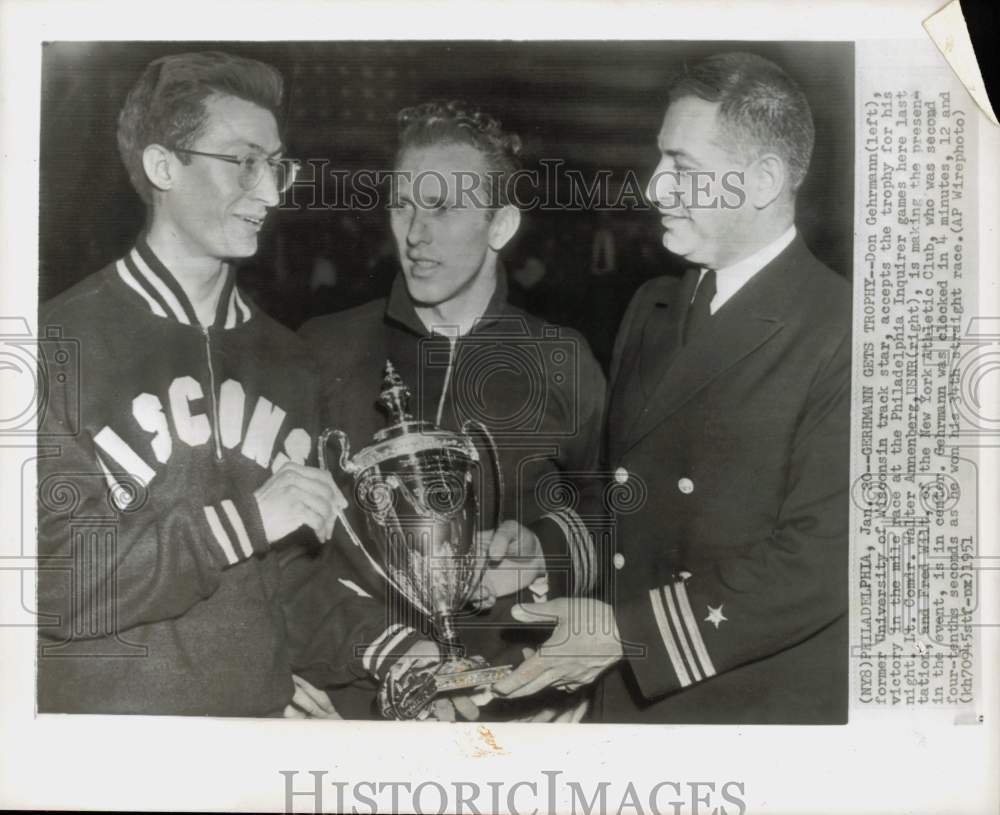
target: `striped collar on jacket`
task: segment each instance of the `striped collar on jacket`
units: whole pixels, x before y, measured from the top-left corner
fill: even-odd
[[[153,314],[188,325],[199,326],[199,321],[187,296],[174,276],[149,248],[144,236],[140,236],[135,246],[127,255],[116,262],[115,267],[119,278],[142,299]],[[252,316],[252,310],[240,293],[236,284],[236,276],[232,266],[227,264],[225,271],[226,279],[220,295],[213,327],[233,328],[249,321]]]

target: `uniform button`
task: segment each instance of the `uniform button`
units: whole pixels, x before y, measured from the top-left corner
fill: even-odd
[[[619,552],[614,555],[613,560],[613,564],[616,570],[620,570],[624,567],[625,563],[625,558],[623,554]]]
[[[619,466],[615,471],[613,475],[615,482],[619,484],[624,484],[628,481],[629,477],[629,472],[623,467]]]
[[[694,483],[690,478],[684,477],[677,482],[677,486],[680,492],[684,494],[691,494],[694,490]]]

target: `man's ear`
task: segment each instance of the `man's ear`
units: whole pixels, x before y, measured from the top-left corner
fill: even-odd
[[[173,186],[174,180],[173,172],[176,162],[175,154],[158,144],[150,144],[143,150],[143,167],[147,178],[154,187],[162,191],[169,190]]]
[[[491,249],[498,252],[509,242],[519,228],[521,217],[520,210],[515,206],[508,204],[496,211],[490,224],[488,235],[488,243]]]
[[[788,177],[787,168],[784,161],[777,155],[768,153],[755,160],[755,165],[752,182],[748,190],[750,203],[757,209],[764,209],[776,200],[787,187],[788,183]]]

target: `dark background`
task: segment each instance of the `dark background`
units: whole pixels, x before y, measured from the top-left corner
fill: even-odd
[[[118,158],[115,137],[116,116],[127,92],[149,60],[168,53],[212,48],[257,58],[275,65],[286,78],[286,112],[282,124],[290,157],[322,161],[339,170],[389,169],[395,145],[395,114],[401,107],[434,98],[463,98],[491,112],[523,138],[526,167],[534,168],[540,159],[560,159],[589,179],[598,170],[611,171],[611,196],[631,171],[643,186],[657,163],[656,138],[665,106],[665,83],[682,64],[723,50],[749,50],[776,61],[800,84],[812,107],[818,133],[811,168],[799,198],[798,227],[817,256],[840,273],[850,275],[853,232],[854,67],[852,43],[489,42],[51,43],[43,46],[40,189],[40,299],[48,299],[126,252],[144,223],[144,210]],[[517,239],[505,254],[515,300],[546,318],[581,329],[605,363],[619,318],[632,292],[648,277],[679,272],[678,263],[661,247],[659,222],[651,209],[635,208],[625,211],[527,212]],[[265,227],[258,256],[240,264],[240,282],[266,311],[293,328],[314,314],[340,310],[384,294],[397,268],[384,214],[379,206],[367,211],[302,206],[280,208]],[[599,277],[590,273],[597,230],[613,236],[614,271]],[[517,282],[528,259],[545,276],[530,288]]]

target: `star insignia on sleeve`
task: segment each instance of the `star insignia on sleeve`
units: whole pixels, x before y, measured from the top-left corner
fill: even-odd
[[[703,621],[711,623],[718,629],[720,624],[729,619],[722,614],[723,604],[721,604],[717,607],[706,606],[708,610],[709,614]]]

